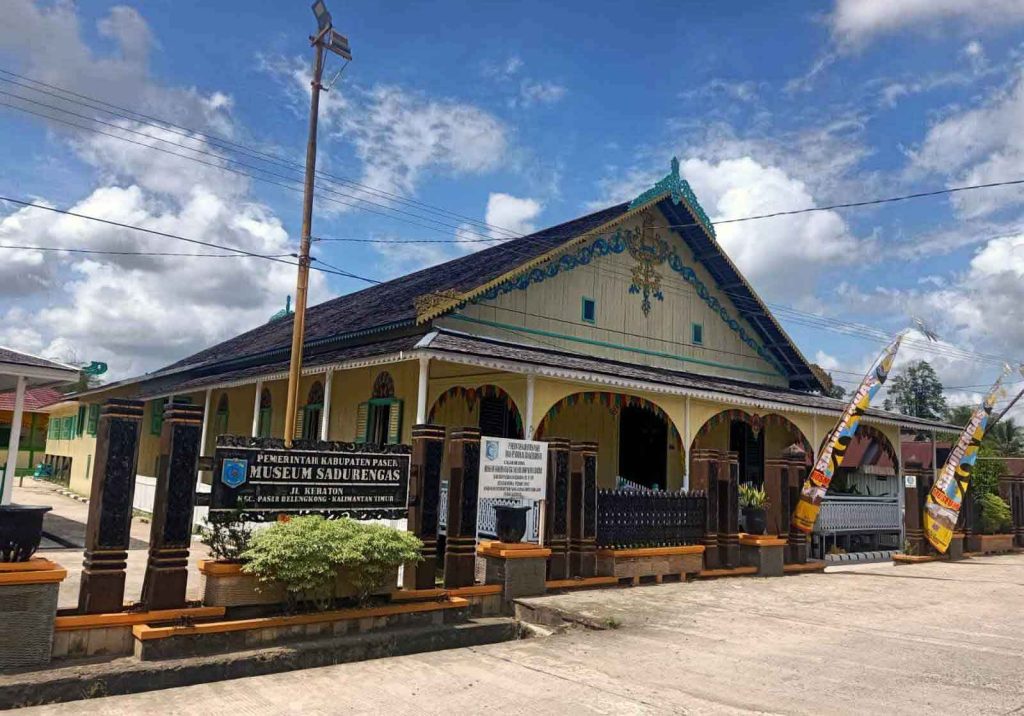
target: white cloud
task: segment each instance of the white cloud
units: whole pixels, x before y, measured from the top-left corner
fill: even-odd
[[[1024,21],[1024,4],[1017,0],[836,0],[835,7],[828,20],[834,37],[840,45],[851,47],[861,46],[881,36],[907,30],[933,30],[939,27],[970,28],[1003,27]]]
[[[531,233],[535,230],[534,221],[543,208],[539,201],[529,198],[520,198],[504,193],[490,193],[488,200],[485,215],[485,223],[492,227],[489,234],[496,238],[506,238],[509,233],[523,235]]]
[[[827,372],[840,368],[841,364],[837,358],[821,350],[816,351],[814,362],[824,370]]]
[[[912,168],[920,171],[944,174],[955,184],[964,185],[987,183],[1020,178],[1020,171],[1024,163],[1024,135],[1020,130],[1024,125],[1024,72],[1018,72],[1009,86],[995,91],[978,107],[954,112],[931,127],[921,145],[911,156]],[[1019,186],[960,193],[952,197],[955,206],[965,218],[974,218],[989,214],[1024,201],[1024,191]]]
[[[113,379],[152,369],[266,321],[294,289],[295,266],[254,258],[197,258],[146,256],[81,255],[62,252],[6,251],[0,267],[0,295],[17,295],[16,302],[2,301],[0,342],[53,356],[75,353],[84,359],[108,361]],[[214,148],[195,135],[189,138],[125,121],[118,126],[141,134],[127,135],[145,147],[94,134],[70,135],[56,125],[54,135],[95,171],[96,183],[86,196],[68,207],[72,211],[262,254],[286,254],[294,249],[282,223],[269,209],[251,200],[249,179],[222,170]],[[48,6],[15,0],[0,28],[0,54],[13,55],[31,76],[81,92],[223,134],[235,134],[229,94],[163,86],[149,77],[148,60],[155,43],[143,18],[134,10],[118,6],[98,23],[98,32],[115,46],[110,55],[97,55],[83,40],[73,4],[63,2]],[[225,254],[218,250],[32,208],[18,208],[0,216],[0,243],[116,251]],[[216,166],[206,166],[152,149],[157,146],[185,153],[159,140],[164,139],[215,154],[202,158]],[[327,297],[323,274],[312,274],[312,301]],[[66,206],[64,197],[42,197],[52,205]],[[38,42],[39,37],[60,37],[60,42]]]
[[[539,104],[553,104],[561,100],[567,92],[567,87],[556,83],[547,81],[523,80],[520,86],[518,96],[509,99],[509,105],[514,108],[519,107],[527,108]]]

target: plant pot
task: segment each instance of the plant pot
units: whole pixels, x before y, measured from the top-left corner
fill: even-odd
[[[526,531],[526,515],[532,508],[525,506],[495,505],[495,528],[497,539],[504,543],[517,543],[521,541]]]
[[[1014,536],[1011,532],[1004,534],[995,534],[991,535],[975,534],[967,537],[967,549],[972,552],[989,553],[1011,552],[1014,548]]]
[[[287,597],[283,587],[276,584],[261,584],[256,576],[243,572],[241,563],[224,561],[204,560],[199,562],[198,568],[203,577],[203,605],[208,606],[241,607],[248,606],[262,606],[285,603]],[[352,587],[346,568],[338,568],[334,596],[338,599],[356,597],[356,590]],[[397,589],[397,580],[398,568],[396,567],[380,589],[374,592],[375,595],[388,595]]]
[[[10,505],[0,506],[0,562],[28,562],[41,543],[44,514],[53,508],[48,506]]]
[[[762,535],[766,533],[767,521],[766,510],[762,508],[753,508],[749,507],[742,510],[745,532],[754,535]]]

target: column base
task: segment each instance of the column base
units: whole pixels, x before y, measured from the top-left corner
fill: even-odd
[[[706,534],[703,540],[703,544],[705,548],[704,555],[704,563],[705,569],[716,569],[721,567],[721,561],[719,556],[718,539],[717,534]]]
[[[141,601],[151,610],[184,608],[186,604],[186,593],[188,574],[188,549],[163,549],[150,554],[144,581]]]
[[[86,550],[83,570],[80,579],[78,612],[84,614],[107,613],[120,612],[124,609],[125,575],[127,552],[123,550],[95,551]]]
[[[516,598],[543,595],[546,591],[547,560],[551,555],[550,549],[528,544],[507,545],[499,542],[493,542],[479,549],[479,553],[485,560],[486,584],[498,584],[502,586],[502,595],[505,602],[510,602]]]
[[[735,567],[741,565],[739,537],[739,533],[730,533],[728,534],[720,534],[718,538],[719,558],[725,567]]]
[[[474,537],[456,537],[448,536],[446,543],[446,550],[444,560],[444,588],[451,588],[471,586],[475,584],[475,559],[476,541]]]

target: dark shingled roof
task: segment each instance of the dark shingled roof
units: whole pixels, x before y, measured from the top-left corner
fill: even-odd
[[[11,349],[0,347],[0,363],[9,363],[18,365],[63,370],[70,370],[69,366],[61,363]]]
[[[548,366],[564,369],[673,386],[688,389],[718,393],[724,397],[739,396],[751,399],[840,412],[846,408],[848,401],[808,393],[792,389],[661,368],[638,366],[626,363],[465,334],[448,330],[438,330],[425,349]],[[929,429],[958,431],[957,426],[870,408],[865,415],[896,421],[904,425]]]
[[[449,290],[466,291],[499,277],[525,262],[556,248],[572,237],[579,236],[628,212],[628,204],[623,203],[472,254],[321,303],[307,310],[305,335],[307,344],[342,335],[415,321],[414,299],[429,292]],[[176,362],[157,372],[214,362],[220,362],[290,347],[293,317],[266,324]]]

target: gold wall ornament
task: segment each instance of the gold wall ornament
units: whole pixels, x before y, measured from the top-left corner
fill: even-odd
[[[662,302],[661,273],[654,268],[664,263],[670,252],[668,243],[662,239],[660,233],[655,233],[654,218],[650,211],[645,211],[642,216],[641,226],[625,233],[627,246],[630,254],[637,263],[632,270],[632,282],[629,289],[629,293],[642,295],[642,309],[645,316],[649,315],[651,308],[651,296]]]
[[[434,291],[415,297],[413,302],[417,317],[417,321],[422,321],[425,317],[429,317],[439,309],[446,309],[463,300],[463,295],[454,289],[445,289]]]

